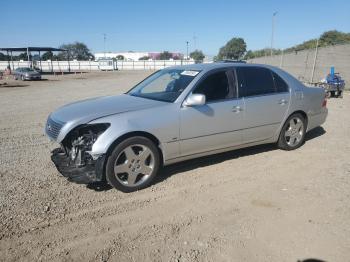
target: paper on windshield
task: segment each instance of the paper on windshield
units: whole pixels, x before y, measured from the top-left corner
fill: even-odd
[[[197,71],[186,70],[182,72],[181,75],[192,76],[194,77],[195,76],[200,72]]]

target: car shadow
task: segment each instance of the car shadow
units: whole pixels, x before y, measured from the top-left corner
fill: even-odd
[[[320,136],[324,135],[326,132],[323,127],[319,126],[320,127],[317,127],[308,132],[305,137],[305,141],[311,140]]]
[[[217,154],[184,161],[179,163],[174,164],[161,168],[159,175],[155,179],[152,184],[156,184],[161,182],[165,180],[174,175],[188,171],[212,165],[221,163],[226,161],[249,156],[271,151],[278,150],[275,144],[265,144],[246,148],[234,150],[222,153]],[[306,133],[305,140],[306,144],[310,140],[314,139],[326,133],[326,131],[322,127],[318,127]],[[98,182],[87,185],[87,188],[91,189],[98,192],[102,191],[106,191],[112,189],[110,185],[105,182]]]
[[[327,261],[323,260],[312,258],[308,258],[310,259],[298,260],[296,261],[298,262],[325,262]]]
[[[113,188],[114,187],[110,186],[107,182],[101,181],[103,182],[97,182],[89,184],[86,185],[86,188],[93,190],[97,192],[107,191]]]

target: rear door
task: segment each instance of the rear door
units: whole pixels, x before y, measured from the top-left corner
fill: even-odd
[[[275,73],[269,69],[262,67],[248,66],[236,67],[239,90],[239,97],[243,98],[244,104],[244,127],[243,142],[247,143],[266,140],[272,138],[276,133],[287,112],[290,100],[290,94],[287,84]]]

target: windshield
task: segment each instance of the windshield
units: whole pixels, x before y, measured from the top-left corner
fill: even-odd
[[[187,70],[175,69],[165,69],[155,73],[137,85],[126,94],[134,96],[163,101],[168,102],[174,102],[184,90],[196,76],[200,71]]]
[[[25,72],[32,72],[35,70],[28,68],[23,68],[22,71]]]

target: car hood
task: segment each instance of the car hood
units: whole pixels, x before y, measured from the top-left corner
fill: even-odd
[[[52,120],[63,123],[67,123],[70,122],[72,126],[74,121],[75,126],[79,124],[86,123],[96,119],[110,115],[122,113],[154,107],[162,105],[167,104],[166,102],[157,101],[133,96],[124,94],[122,95],[99,97],[76,102],[68,104],[60,108],[53,112],[50,116]]]

